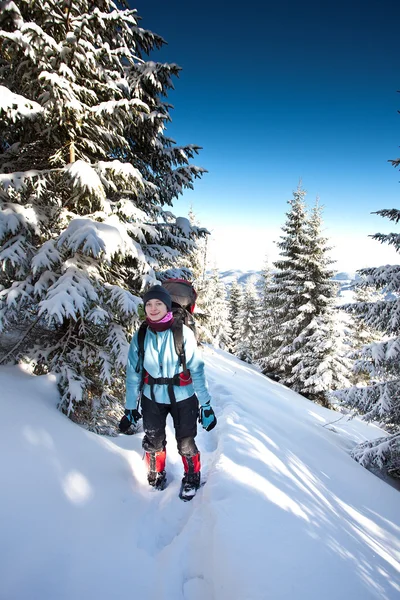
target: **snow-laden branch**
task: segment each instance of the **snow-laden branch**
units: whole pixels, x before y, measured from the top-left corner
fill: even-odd
[[[125,99],[117,100],[112,100],[103,102],[98,105],[88,108],[89,112],[93,113],[97,116],[101,116],[105,114],[109,115],[113,115],[117,109],[123,109],[127,112],[129,112],[133,109],[139,109],[144,112],[149,113],[149,108],[147,104],[139,99],[135,98],[130,100]]]
[[[124,329],[119,325],[113,324],[110,330],[110,332],[107,338],[107,342],[110,347],[112,347],[114,353],[116,357],[116,361],[117,365],[123,368],[126,366],[128,356],[129,346]]]
[[[18,120],[23,119],[35,119],[45,111],[40,104],[21,95],[14,93],[5,86],[0,85],[0,118],[2,118],[4,112],[6,119],[7,119],[14,123]]]
[[[23,191],[25,188],[25,179],[32,179],[36,177],[43,177],[51,173],[60,172],[64,170],[58,168],[56,169],[51,169],[41,170],[33,169],[26,171],[20,172],[16,172],[4,174],[0,174],[0,184],[6,191],[10,186],[19,191]]]
[[[49,288],[46,294],[46,298],[39,305],[40,308],[39,315],[47,315],[49,321],[58,320],[61,324],[65,318],[71,318],[76,321],[79,315],[83,316],[90,301],[97,301],[98,297],[97,293],[91,282],[82,271],[77,268],[72,262],[66,261],[66,272]]]
[[[128,291],[118,286],[108,284],[104,285],[110,294],[110,301],[118,310],[126,315],[138,314],[138,308],[141,303],[142,305],[142,299],[139,297],[132,294]]]
[[[141,246],[137,243],[128,235],[123,223],[121,223],[117,216],[113,215],[108,218],[105,222],[100,222],[87,218],[77,218],[72,220],[65,231],[61,235],[58,242],[58,248],[65,246],[74,252],[81,250],[83,253],[97,257],[103,252],[106,260],[110,261],[115,256],[119,254],[123,256],[130,256],[144,263],[145,259]]]
[[[59,252],[55,247],[55,243],[53,240],[49,240],[41,246],[36,254],[33,258],[31,263],[32,271],[34,275],[39,271],[46,269],[51,269],[55,265],[61,262],[61,256]]]

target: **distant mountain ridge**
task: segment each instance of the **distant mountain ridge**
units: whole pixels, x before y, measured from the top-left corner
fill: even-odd
[[[257,282],[261,276],[261,271],[255,271],[251,270],[249,271],[233,270],[226,271],[220,272],[220,279],[227,285],[231,285],[235,279],[241,284],[245,284],[253,276]]]
[[[257,281],[261,276],[261,271],[250,270],[248,271],[244,271],[232,269],[233,270],[221,271],[220,274],[220,279],[226,284],[231,284],[235,279],[242,284],[246,283],[249,278],[254,277]],[[359,279],[359,275],[355,273],[347,272],[338,272],[332,279],[336,281],[350,282]]]
[[[252,270],[246,271],[231,269],[233,270],[221,271],[220,274],[220,278],[227,287],[230,287],[235,279],[242,285],[245,285],[250,278],[254,278],[255,283],[257,284],[261,277],[261,271]],[[338,297],[347,302],[352,300],[352,292],[351,288],[354,282],[360,278],[358,274],[350,272],[338,272],[333,278],[333,280],[339,283],[339,288]]]

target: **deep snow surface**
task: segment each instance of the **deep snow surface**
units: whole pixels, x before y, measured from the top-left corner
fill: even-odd
[[[183,467],[176,449],[170,422],[168,428],[168,488],[160,493],[147,486],[141,447],[142,434],[107,439],[85,431],[56,410],[57,391],[53,377],[33,377],[18,367],[0,367],[0,457],[0,600],[10,600],[212,600],[339,600],[398,599],[400,595],[400,493],[353,461],[347,451],[358,441],[383,435],[379,429],[356,420],[342,420],[324,427],[341,416],[318,406],[262,376],[256,370],[224,352],[206,348],[205,355],[208,377],[219,424],[211,433],[200,431],[197,439],[202,455],[204,485],[191,503],[183,503],[177,496]]]

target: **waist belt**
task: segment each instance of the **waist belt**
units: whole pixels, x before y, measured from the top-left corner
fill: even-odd
[[[176,409],[176,403],[177,403],[174,391],[174,386],[183,387],[181,386],[186,386],[192,383],[192,379],[189,370],[176,374],[171,378],[167,378],[163,377],[157,378],[152,377],[146,370],[144,373],[143,383],[150,385],[151,399],[156,402],[154,391],[154,385],[168,385],[168,394],[171,404],[171,408],[175,414],[176,423],[179,424],[179,417],[178,412]]]
[[[146,370],[143,382],[151,386],[156,385],[171,385],[180,387],[182,386],[186,386],[192,383],[192,379],[189,371],[179,373],[175,375],[171,378],[167,378],[163,377],[157,378],[152,377]]]

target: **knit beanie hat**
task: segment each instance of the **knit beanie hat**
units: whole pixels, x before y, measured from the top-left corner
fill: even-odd
[[[163,302],[167,307],[168,311],[171,311],[172,307],[172,300],[170,295],[168,291],[160,285],[153,286],[144,294],[143,299],[144,307],[148,301],[152,299],[157,299]]]

